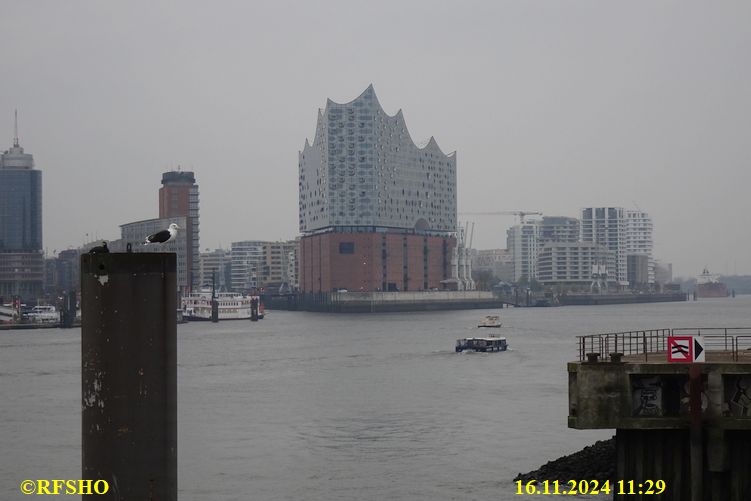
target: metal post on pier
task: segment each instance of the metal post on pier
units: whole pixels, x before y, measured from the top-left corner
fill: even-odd
[[[703,387],[701,367],[694,362],[689,369],[689,394],[690,430],[690,460],[691,482],[691,501],[702,501],[703,497],[703,449],[701,396]]]
[[[177,406],[176,335],[177,291],[176,255],[172,253],[104,253],[81,255],[82,354],[82,479],[108,481],[109,489],[101,498],[122,501],[162,500],[177,501]]]
[[[72,328],[76,317],[76,295],[75,291],[66,291],[62,293],[60,308],[60,328]]]
[[[215,323],[219,322],[218,300],[217,299],[215,285],[215,270],[212,273],[212,281],[211,304],[211,322]]]
[[[218,323],[219,321],[219,307],[218,300],[214,297],[212,297],[211,302],[211,322],[214,323]]]
[[[251,321],[258,321],[259,317],[259,300],[256,296],[252,297],[252,298],[250,302],[251,308]]]

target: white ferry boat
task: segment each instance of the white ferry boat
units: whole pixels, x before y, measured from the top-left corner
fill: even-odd
[[[478,328],[500,328],[502,324],[499,315],[488,315],[481,320],[478,324]]]
[[[251,300],[255,297],[229,292],[220,292],[216,294],[216,299],[218,303],[218,320],[246,320],[251,318]],[[181,307],[183,314],[183,319],[189,321],[194,321],[211,320],[211,304],[212,292],[202,292],[189,294],[183,297],[181,301]]]
[[[55,306],[49,305],[39,305],[34,307],[26,314],[26,318],[31,322],[36,323],[59,323],[60,319],[60,313],[56,310]]]

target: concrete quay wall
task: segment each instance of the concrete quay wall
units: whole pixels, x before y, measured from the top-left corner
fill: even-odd
[[[410,292],[332,293],[321,296],[311,295],[302,298],[300,309],[311,311],[321,311],[346,313],[431,311],[471,309],[488,309],[501,308],[504,304],[490,292],[474,291],[433,291],[431,292]]]
[[[679,429],[689,427],[688,384],[690,364],[659,362],[572,362],[568,364],[569,382],[569,427],[580,429]],[[702,419],[708,424],[725,429],[738,429],[751,430],[751,363],[728,362],[700,363],[703,383],[702,402]]]

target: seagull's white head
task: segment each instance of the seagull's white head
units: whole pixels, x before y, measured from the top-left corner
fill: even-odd
[[[170,233],[174,233],[174,232],[181,227],[175,223],[171,223],[169,226],[168,231],[169,229]]]

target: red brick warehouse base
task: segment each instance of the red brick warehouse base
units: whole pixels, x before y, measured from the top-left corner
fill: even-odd
[[[415,291],[442,288],[441,281],[449,278],[451,273],[451,258],[456,242],[455,236],[433,236],[392,232],[330,232],[302,237],[300,244],[300,287],[303,292],[325,292],[342,289],[353,291],[377,291],[386,290]]]

